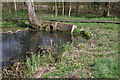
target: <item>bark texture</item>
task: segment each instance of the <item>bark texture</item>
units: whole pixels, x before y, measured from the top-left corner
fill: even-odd
[[[70,18],[71,12],[71,4],[70,2],[69,13],[68,17]]]
[[[9,6],[8,0],[7,1],[7,5],[9,12],[9,13],[11,17],[11,10]]]
[[[73,33],[74,29],[78,27],[76,25],[64,23],[58,22],[44,21],[43,23],[43,27],[47,25],[46,29],[47,27],[49,31],[50,28],[50,30],[55,30],[67,32]],[[52,26],[52,29],[51,28]]]
[[[58,15],[58,11],[57,4],[56,0],[55,1],[55,14],[56,18]]]
[[[33,0],[27,0],[26,4],[27,4],[28,17],[29,21],[30,24],[32,28],[37,28],[41,27],[41,23],[40,22],[37,18],[35,14],[34,5],[34,4]]]
[[[63,1],[62,3],[63,7],[62,12],[62,16],[66,15],[65,14],[64,11],[65,11],[64,7],[65,8],[64,4],[64,0]]]
[[[14,0],[14,4],[15,12],[15,16],[17,16],[16,9],[17,11],[16,4],[16,0]]]
[[[105,17],[109,16],[109,7],[110,3],[106,2],[105,5],[105,9],[103,13],[104,18]]]
[[[79,14],[79,2],[77,2],[77,11],[76,16],[80,15]]]

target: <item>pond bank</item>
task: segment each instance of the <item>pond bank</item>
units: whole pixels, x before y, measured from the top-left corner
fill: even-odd
[[[26,28],[18,27],[14,29],[11,27],[12,28],[8,27],[9,28],[6,27],[4,28],[2,28],[2,32],[0,33],[15,33],[23,31],[26,31],[30,29],[28,28]]]

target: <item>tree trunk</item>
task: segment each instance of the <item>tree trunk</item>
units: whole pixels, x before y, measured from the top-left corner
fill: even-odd
[[[53,9],[52,13],[54,16],[55,12],[54,14],[55,10],[54,4],[53,2],[53,6],[52,11]]]
[[[58,15],[58,11],[57,4],[56,0],[55,1],[55,14],[56,18]]]
[[[22,8],[24,11],[25,6],[24,8],[24,2],[22,2]],[[23,1],[24,0],[22,0],[22,1]]]
[[[105,4],[105,8],[103,9],[105,9],[103,13],[103,16],[106,17],[108,16],[108,4],[110,3],[106,2]]]
[[[110,16],[110,2],[109,0],[108,7],[108,11],[107,16]]]
[[[65,11],[64,9],[64,14],[66,14],[66,16],[68,12],[66,8],[66,2],[64,2],[64,7]]]
[[[9,6],[8,0],[7,0],[7,4],[10,16],[11,16],[11,10]]]
[[[62,3],[63,7],[62,12],[62,16],[66,15],[65,14],[64,12],[65,8],[64,4],[64,0],[63,1]]]
[[[69,16],[68,16],[70,19],[71,11],[71,4],[70,2],[69,12]]]
[[[22,10],[24,11],[25,8],[24,3],[25,2],[22,2]],[[25,14],[26,13],[22,13],[24,17]],[[23,1],[23,0],[22,0],[22,1]]]
[[[15,16],[17,16],[16,9],[17,11],[16,6],[16,0],[14,0],[14,4],[15,12]]]
[[[80,15],[79,14],[79,2],[77,2],[77,10],[76,8],[77,11],[76,16]]]
[[[36,28],[41,27],[41,23],[40,22],[37,18],[35,14],[34,5],[34,4],[33,0],[27,0],[26,4],[27,2],[27,6],[28,16],[29,22],[32,28]]]

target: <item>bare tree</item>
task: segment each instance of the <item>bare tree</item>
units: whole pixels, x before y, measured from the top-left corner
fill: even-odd
[[[9,12],[10,16],[11,14],[11,10],[9,5],[8,0],[7,0],[7,4]]]
[[[109,16],[110,3],[111,2],[105,2],[105,7],[104,5],[105,8],[104,9],[103,16],[105,17]]]
[[[61,1],[63,1],[62,4],[63,8],[62,9],[62,16],[66,15],[65,14],[64,12],[65,8],[64,4],[64,0]]]
[[[109,0],[108,7],[108,11],[107,16],[110,16],[110,2]]]
[[[76,8],[77,11],[76,16],[80,15],[79,14],[79,2],[77,2],[77,10]]]
[[[71,12],[71,2],[69,8],[69,13],[68,17],[70,18]]]
[[[53,9],[52,13],[54,16],[55,7],[54,6],[54,2],[53,4],[52,11]]]
[[[26,5],[27,3],[27,8],[28,14],[29,22],[32,28],[36,28],[41,27],[41,23],[39,22],[42,22],[38,20],[35,14],[34,5],[34,4],[33,0],[27,0]]]
[[[55,1],[55,14],[56,18],[58,15],[58,11],[57,4],[56,0]]]
[[[17,16],[17,14],[16,9],[17,11],[16,6],[16,0],[14,0],[14,4],[15,12],[15,16]]]

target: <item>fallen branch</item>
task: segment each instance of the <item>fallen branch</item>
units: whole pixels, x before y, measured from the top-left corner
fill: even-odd
[[[4,20],[28,20],[28,18],[7,18],[5,19],[1,19]]]
[[[75,22],[88,23],[90,22],[95,23],[111,23],[120,24],[120,21],[103,21],[91,20],[61,20],[53,19],[49,19],[49,21],[54,21],[67,22]]]
[[[111,23],[120,24],[120,21],[105,21],[93,20],[65,20],[53,19],[49,19],[49,21],[54,21],[67,22],[76,22],[87,23],[91,23],[89,22],[94,23]],[[8,18],[6,19],[1,19],[4,20],[28,20],[28,18]]]

